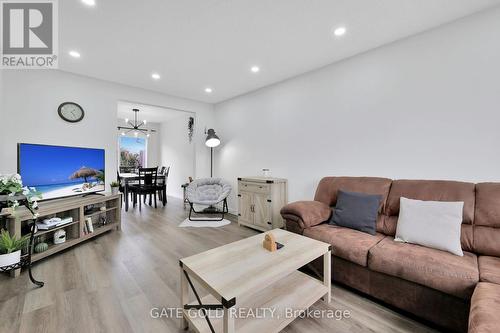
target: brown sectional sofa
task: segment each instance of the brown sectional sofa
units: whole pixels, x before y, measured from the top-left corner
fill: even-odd
[[[500,183],[483,183],[477,184],[462,182],[430,180],[393,180],[385,178],[363,177],[327,177],[320,181],[313,201],[302,201],[289,204],[281,209],[288,230],[332,244],[332,279],[438,325],[447,330],[478,333],[500,331]],[[461,241],[464,257],[459,257],[450,253],[421,246],[394,241],[399,211],[400,196],[413,199],[441,201],[464,201]],[[382,195],[377,222],[377,234],[373,235],[325,223],[331,215],[331,207],[335,207],[338,189]],[[323,262],[317,261],[314,268],[319,270]]]

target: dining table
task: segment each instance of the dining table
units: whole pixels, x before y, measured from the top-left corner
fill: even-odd
[[[125,202],[125,211],[128,211],[129,205],[128,194],[129,188],[129,184],[133,183],[134,182],[138,182],[142,178],[138,175],[140,174],[132,173],[119,173],[119,177],[123,182]],[[166,175],[157,175],[157,183],[159,180],[162,185],[163,185],[161,190],[162,192],[162,202],[164,207],[166,204]]]

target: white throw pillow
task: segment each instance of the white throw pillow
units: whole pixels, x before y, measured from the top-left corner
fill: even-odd
[[[464,202],[448,202],[415,200],[402,197],[400,199],[400,209],[396,232],[395,241],[411,243],[449,252],[459,256],[463,256],[460,239],[461,233],[461,225],[463,218],[463,210]]]

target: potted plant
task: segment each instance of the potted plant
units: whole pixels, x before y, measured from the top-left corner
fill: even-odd
[[[111,191],[112,195],[118,194],[119,187],[119,183],[116,181],[114,181],[110,183]]]
[[[194,129],[194,119],[193,117],[189,117],[188,122],[188,135],[189,141],[191,144],[193,135]]]
[[[33,218],[37,217],[35,211],[38,207],[37,199],[41,199],[41,194],[33,187],[24,187],[21,178],[19,174],[15,174],[13,175],[0,175],[0,207],[6,207],[12,215],[18,206],[20,201],[23,201],[28,210],[33,213]]]
[[[12,237],[6,230],[2,230],[0,234],[0,267],[14,265],[20,262],[21,254],[21,250],[26,246],[29,239],[29,235],[22,237],[18,238],[14,236]]]

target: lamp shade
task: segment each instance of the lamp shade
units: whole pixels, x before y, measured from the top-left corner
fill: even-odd
[[[217,147],[219,144],[220,146],[220,141],[219,137],[215,134],[215,130],[213,129],[209,129],[207,133],[207,136],[205,144],[209,147]]]

